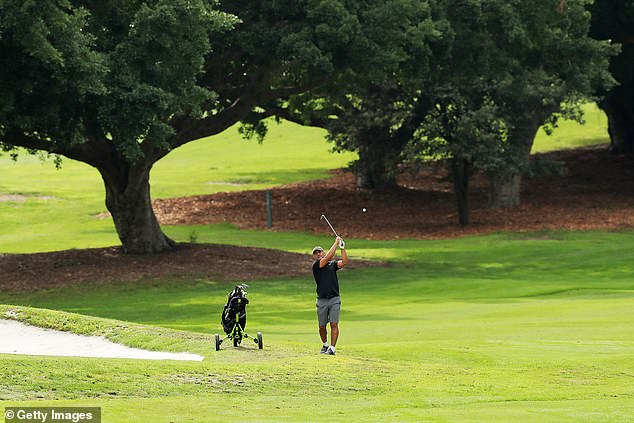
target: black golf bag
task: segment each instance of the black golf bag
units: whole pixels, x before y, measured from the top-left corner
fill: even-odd
[[[233,330],[237,322],[240,326],[243,331],[246,326],[246,306],[249,302],[246,296],[245,285],[238,285],[228,295],[228,299],[223,310],[221,322],[225,333],[230,334]]]
[[[216,345],[216,349],[218,352],[223,341],[228,338],[232,340],[235,348],[240,345],[243,338],[251,339],[258,345],[259,349],[263,348],[261,332],[257,332],[257,338],[250,337],[245,331],[246,323],[246,307],[249,301],[246,297],[247,293],[245,289],[249,287],[245,284],[239,284],[228,294],[228,298],[222,312],[221,321],[226,337],[221,339],[218,334],[215,335]]]

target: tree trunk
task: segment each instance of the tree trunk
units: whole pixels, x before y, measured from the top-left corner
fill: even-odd
[[[355,172],[357,179],[357,186],[361,188],[370,189],[378,189],[396,186],[396,180],[393,175],[386,171],[384,163],[380,160],[367,160],[367,158],[362,158],[360,153],[360,158],[355,164]]]
[[[360,188],[373,189],[378,189],[392,187],[396,186],[396,168],[402,147],[396,147],[396,151],[391,150],[392,145],[390,140],[377,140],[375,139],[367,145],[361,145],[358,150],[359,157],[358,161],[354,164],[354,172],[357,177],[357,184]]]
[[[540,123],[538,119],[532,118],[525,122],[517,123],[514,125],[514,129],[510,136],[510,143],[513,149],[512,152],[515,165],[503,170],[489,174],[489,207],[494,208],[510,208],[519,206],[521,201],[521,191],[522,169],[529,159],[532,147],[536,134],[540,127]]]
[[[105,184],[106,196],[106,207],[112,216],[116,230],[126,254],[151,254],[173,249],[177,244],[163,233],[153,211],[150,195],[149,173],[152,165],[143,162],[135,165],[120,164],[106,169],[99,169]]]
[[[606,114],[608,119],[608,130],[610,137],[610,150],[617,154],[634,152],[634,104],[621,92],[626,90],[621,87],[617,87],[606,99],[599,104],[602,109]]]
[[[457,201],[459,224],[463,226],[468,226],[470,223],[470,208],[468,195],[469,191],[470,165],[467,161],[454,158],[451,162],[451,166],[454,183],[454,191]]]
[[[519,172],[502,174],[501,172],[490,177],[490,191],[489,206],[492,208],[510,208],[519,206],[520,202],[520,197],[521,175]]]

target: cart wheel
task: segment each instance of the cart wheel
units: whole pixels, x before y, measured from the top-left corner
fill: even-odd
[[[259,349],[263,349],[262,333],[261,332],[257,332],[258,345]]]
[[[215,334],[215,341],[216,351],[219,351],[220,349],[220,345],[221,343],[220,338],[218,334]]]
[[[233,343],[234,347],[238,347],[240,344],[240,340],[236,337],[233,338]]]

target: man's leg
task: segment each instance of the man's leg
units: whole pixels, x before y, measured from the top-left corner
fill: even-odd
[[[338,339],[339,333],[338,323],[334,322],[330,322],[331,332],[331,346],[335,347]],[[324,336],[326,333],[325,327],[324,326]],[[321,338],[325,340],[325,336]]]
[[[331,344],[328,353],[334,355],[336,351],[336,344],[338,339],[339,333],[339,329],[338,324],[340,316],[340,303],[341,305],[340,297],[336,297],[330,300],[329,319],[331,331]]]
[[[326,326],[321,326],[320,324],[319,328],[319,332],[322,342],[325,343],[327,342],[327,330]]]
[[[321,299],[317,299],[316,304],[318,318],[319,330],[319,334],[322,341],[322,345],[321,354],[325,354],[329,346],[327,342],[327,329],[328,315],[327,302]]]
[[[339,334],[339,329],[338,325],[340,318],[340,312],[341,302],[340,297],[336,297],[330,300],[329,317],[328,315],[331,329],[331,346],[335,347],[336,345]]]

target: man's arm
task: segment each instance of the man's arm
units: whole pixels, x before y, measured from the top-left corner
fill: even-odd
[[[336,251],[336,249],[341,239],[340,237],[336,237],[335,241],[325,256],[320,260],[320,265],[319,263],[320,268],[322,268],[326,266],[330,260],[332,260]]]
[[[348,258],[347,253],[345,247],[340,249],[342,259],[337,262],[338,268],[340,269],[347,265],[348,263]]]

